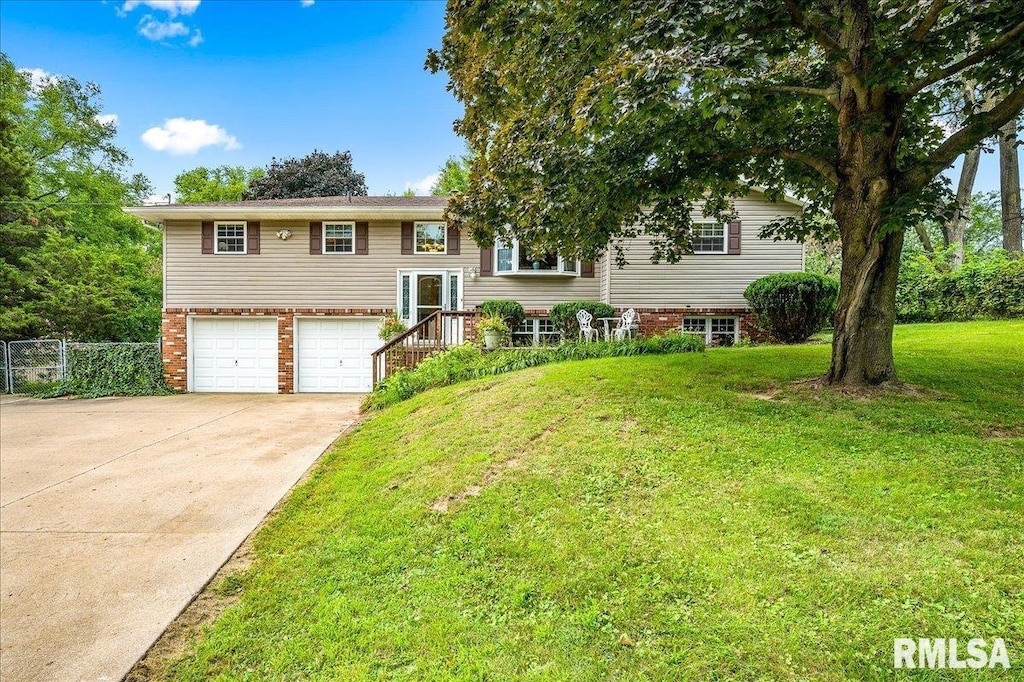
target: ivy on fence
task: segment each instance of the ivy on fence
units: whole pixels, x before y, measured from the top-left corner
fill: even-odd
[[[59,386],[44,393],[40,397],[50,397],[60,395],[75,395],[81,397],[98,397],[116,395],[157,395],[170,393],[163,379],[163,370],[159,345],[152,343],[68,343],[67,348],[67,367],[64,380]]]

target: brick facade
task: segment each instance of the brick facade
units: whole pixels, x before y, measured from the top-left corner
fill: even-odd
[[[172,390],[186,392],[188,387],[188,348],[187,319],[194,316],[276,317],[278,324],[278,393],[293,393],[295,373],[294,340],[295,317],[338,317],[383,316],[394,311],[389,308],[172,308],[163,310],[162,323],[162,353],[165,381]],[[763,340],[763,335],[754,323],[750,310],[745,308],[634,308],[640,315],[640,331],[642,335],[662,334],[668,331],[681,329],[683,317],[721,316],[738,318],[740,337]],[[530,317],[539,317],[548,315],[547,309],[530,309],[525,312]],[[466,340],[475,340],[475,325],[467,325]]]
[[[661,334],[669,331],[682,329],[683,317],[738,317],[740,337],[761,341],[767,340],[764,334],[756,325],[751,311],[744,307],[719,308],[705,307],[698,308],[692,307],[655,308],[635,307],[634,309],[640,316],[639,326],[641,335],[647,336]],[[546,317],[550,312],[546,309],[527,309],[526,313],[527,317]],[[627,309],[624,307],[616,307],[616,314],[622,314]]]
[[[183,392],[188,391],[187,368],[188,348],[187,319],[194,316],[205,317],[223,316],[242,317],[276,317],[278,322],[278,393],[292,393],[294,384],[294,317],[339,317],[382,316],[392,312],[391,308],[172,308],[163,310],[162,321],[162,355],[165,381],[172,390]]]

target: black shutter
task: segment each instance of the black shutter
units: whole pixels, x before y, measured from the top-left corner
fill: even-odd
[[[309,251],[311,255],[319,255],[323,253],[323,239],[322,241],[323,224],[321,221],[309,223]]]
[[[368,255],[368,222],[355,222],[355,255]]]
[[[580,276],[586,278],[595,278],[595,265],[593,261],[582,261],[580,267]]]
[[[211,221],[203,221],[201,224],[201,232],[202,236],[201,245],[201,250],[203,254],[211,254],[215,253],[214,244],[214,223]]]

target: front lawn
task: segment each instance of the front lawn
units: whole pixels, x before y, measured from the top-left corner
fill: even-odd
[[[897,364],[902,377],[921,391],[866,399],[792,388],[790,382],[825,372],[828,345],[716,349],[700,354],[603,359],[552,365],[426,392],[374,416],[340,443],[255,540],[256,564],[232,581],[242,596],[167,673],[178,679],[328,680],[850,680],[891,679],[894,637],[1005,637],[1013,667],[998,679],[1020,676],[1024,661],[1024,321],[901,326],[897,331]],[[914,679],[987,679],[990,671],[910,672]]]

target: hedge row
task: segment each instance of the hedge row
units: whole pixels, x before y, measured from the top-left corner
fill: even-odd
[[[963,266],[953,271],[944,271],[942,262],[938,264],[922,255],[909,258],[902,263],[897,292],[897,320],[902,322],[958,321],[976,319],[1024,318],[1024,260],[1009,258],[1004,251],[998,250],[982,256],[969,257]]]

